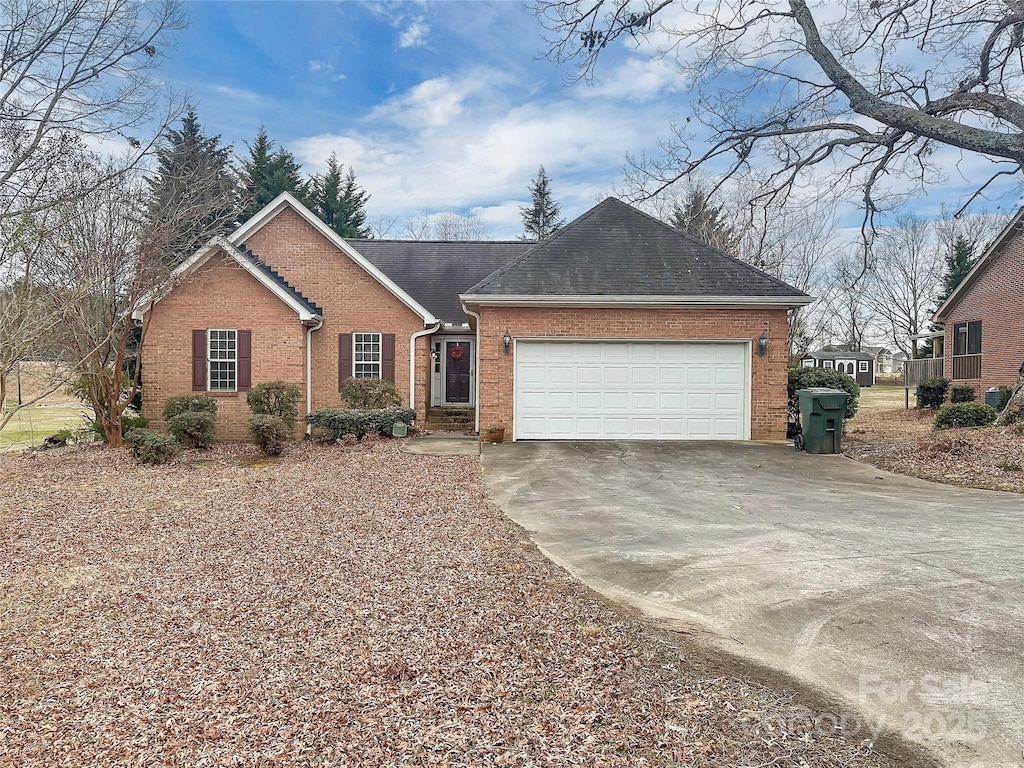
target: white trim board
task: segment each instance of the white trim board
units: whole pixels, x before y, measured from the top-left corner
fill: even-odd
[[[144,296],[132,314],[133,320],[142,320],[144,316],[154,304],[166,296],[210,259],[219,248],[271,292],[297,313],[301,322],[314,322],[320,319],[319,315],[314,314],[281,285],[272,279],[256,266],[233,244],[223,236],[219,235],[214,237],[195,253],[181,264],[172,272],[169,286],[162,291]]]
[[[422,319],[425,325],[432,325],[439,321],[434,316],[362,255],[353,247],[304,206],[288,192],[283,192],[227,238],[237,246],[245,241],[274,218],[283,210],[289,207],[335,246]]]

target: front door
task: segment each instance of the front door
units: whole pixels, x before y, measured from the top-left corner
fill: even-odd
[[[451,404],[469,404],[471,400],[472,341],[445,341],[445,370],[446,374],[445,389],[445,402]]]

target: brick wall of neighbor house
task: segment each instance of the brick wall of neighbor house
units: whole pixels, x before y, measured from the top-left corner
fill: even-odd
[[[305,395],[305,333],[296,313],[232,260],[222,256],[213,258],[191,278],[178,286],[170,295],[155,304],[149,315],[143,350],[143,414],[154,428],[165,429],[161,416],[166,398],[192,393],[192,330],[214,328],[249,329],[252,333],[251,365],[252,383],[280,380],[296,383]],[[217,436],[219,440],[234,441],[247,439],[246,427],[250,414],[244,393],[210,393],[218,401]],[[296,436],[302,435],[303,425],[296,425]],[[299,413],[305,413],[304,397]]]
[[[394,333],[396,338],[395,382],[404,404],[409,400],[409,344],[411,334],[424,329],[422,319],[331,243],[290,208],[286,208],[247,240],[246,245],[305,296],[324,310],[324,326],[312,334],[313,384],[312,409],[342,406],[338,391],[338,334],[356,331]],[[427,387],[426,364],[416,366],[416,410],[419,419],[424,419]],[[420,338],[417,343],[420,355],[428,355],[428,342]]]
[[[751,439],[784,439],[786,432],[788,341],[787,311],[783,309],[708,309],[702,308],[638,309],[484,307],[482,311],[480,328],[481,342],[480,425],[496,423],[512,426],[514,353],[507,355],[503,352],[502,337],[506,330],[514,337],[566,337],[668,339],[713,339],[750,340],[752,344]],[[757,340],[766,328],[769,336],[769,351],[763,358],[756,355]]]
[[[1024,234],[1018,234],[989,264],[959,302],[951,310],[945,320],[944,369],[948,378],[952,377],[952,360],[954,348],[954,326],[959,323],[982,320],[981,380],[958,380],[951,383],[973,386],[976,390],[977,399],[983,401],[985,389],[1011,385],[1016,381],[1024,356]]]

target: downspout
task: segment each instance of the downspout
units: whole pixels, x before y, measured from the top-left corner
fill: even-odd
[[[480,325],[481,321],[480,314],[470,310],[463,302],[462,307],[466,314],[476,319],[475,367],[475,373],[474,377],[475,381],[475,430],[478,435],[480,432],[480,400],[479,396],[480,392]]]
[[[307,419],[305,432],[307,436],[311,435],[311,425],[308,419],[312,412],[312,404],[311,400],[312,394],[311,367],[311,336],[313,331],[318,330],[323,326],[324,321],[321,317],[315,325],[307,325],[306,342],[306,409]]]
[[[441,326],[441,321],[439,321],[431,328],[427,328],[423,330],[415,332],[410,336],[410,341],[409,392],[409,408],[415,411],[415,343],[418,338],[435,333]]]

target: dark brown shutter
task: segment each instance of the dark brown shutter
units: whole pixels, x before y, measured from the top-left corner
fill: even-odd
[[[394,384],[395,380],[395,359],[396,343],[394,334],[382,334],[382,378]]]
[[[207,387],[207,330],[192,330],[192,391],[206,391]]]
[[[352,376],[352,334],[339,334],[338,345],[338,378],[339,392],[341,389],[341,385],[344,380]]]
[[[237,330],[237,391],[248,391],[252,387],[251,368],[251,330]]]

